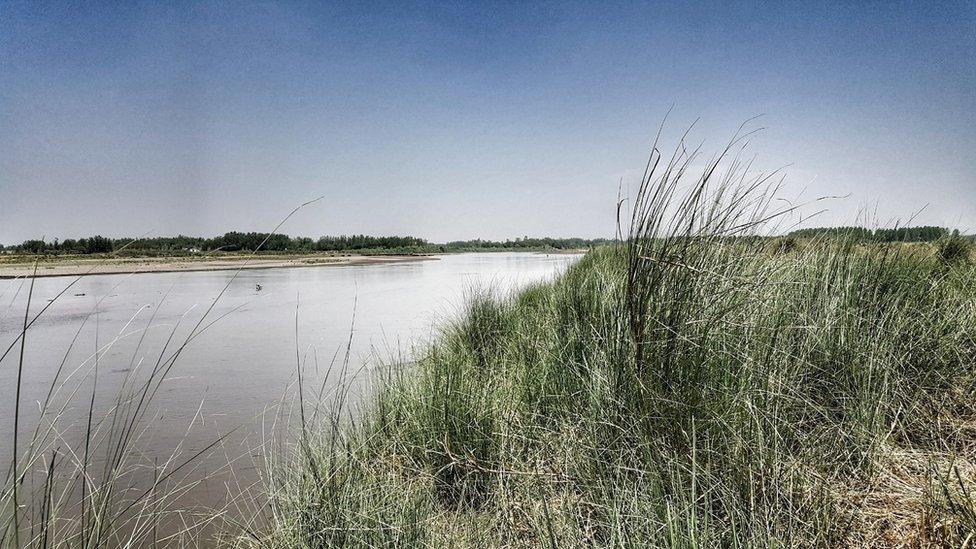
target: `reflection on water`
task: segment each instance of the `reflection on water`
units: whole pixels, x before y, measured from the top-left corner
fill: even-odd
[[[469,289],[491,287],[503,292],[550,277],[574,260],[577,256],[518,253],[450,254],[438,260],[363,266],[291,268],[240,272],[197,330],[203,330],[180,355],[156,396],[147,429],[139,433],[138,447],[150,463],[164,461],[176,453],[189,456],[221,436],[227,436],[220,449],[198,464],[197,471],[213,470],[260,443],[263,414],[292,395],[299,360],[316,387],[335,381],[323,379],[336,353],[344,354],[351,335],[350,370],[355,371],[379,357],[388,358],[433,335],[438,321],[457,312]],[[162,357],[172,356],[235,273],[233,271],[92,276],[80,280],[45,312],[27,332],[20,431],[27,439],[38,424],[40,408],[60,367],[62,384],[52,399],[55,410],[63,406],[55,444],[78,449],[94,387],[96,424],[115,405],[123,383],[137,388]],[[29,281],[0,280],[0,352],[20,334]],[[0,464],[10,462],[18,347],[0,365]],[[74,279],[68,278],[37,279],[30,309],[35,313]],[[205,504],[217,504],[225,491],[205,482],[187,496]],[[244,465],[233,472],[239,481],[251,474]],[[40,424],[51,422],[51,411]]]

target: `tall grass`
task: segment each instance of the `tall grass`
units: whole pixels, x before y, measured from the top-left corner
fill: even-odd
[[[836,236],[783,247],[761,237],[784,222],[789,209],[776,209],[778,174],[755,174],[739,155],[740,138],[695,173],[699,153],[681,143],[669,158],[654,151],[634,200],[630,228],[622,245],[593,250],[561,277],[513,295],[483,295],[472,300],[465,314],[412,362],[390,365],[353,421],[338,411],[309,439],[301,456],[269,468],[267,526],[237,542],[252,547],[538,546],[665,547],[921,546],[970,544],[976,525],[973,499],[976,336],[976,268],[964,261],[946,261],[944,251],[897,245],[864,245]]]

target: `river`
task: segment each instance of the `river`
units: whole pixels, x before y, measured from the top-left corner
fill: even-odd
[[[133,447],[139,455],[132,462],[175,465],[221,438],[221,443],[179,474],[188,479],[222,470],[224,481],[194,484],[181,498],[216,507],[227,494],[222,486],[230,469],[237,484],[256,482],[253,460],[247,460],[270,435],[277,412],[294,407],[299,363],[303,369],[307,400],[338,382],[347,363],[345,378],[367,379],[370,368],[397,356],[408,357],[413,347],[436,336],[437,329],[459,313],[471,291],[489,288],[502,295],[557,274],[579,256],[526,253],[475,253],[439,256],[438,260],[356,266],[92,276],[79,280],[41,315],[27,331],[24,352],[19,453],[23,454],[37,426],[55,426],[38,446],[82,456],[89,409],[94,394],[92,422],[100,436],[107,436],[119,395],[138,390],[159,362],[164,367],[191,334],[196,334],[178,355],[139,426]],[[17,343],[0,365],[0,463],[11,463],[15,391],[21,344]],[[0,352],[20,336],[26,306],[29,280],[0,280]],[[31,301],[31,318],[71,282],[73,278],[37,278]],[[43,416],[39,413],[57,375],[53,396]]]

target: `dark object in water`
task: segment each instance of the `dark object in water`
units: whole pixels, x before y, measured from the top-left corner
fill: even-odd
[[[76,297],[84,296],[87,294],[83,293],[77,293],[73,295]]]
[[[260,284],[256,284],[255,289],[256,287],[256,291],[261,291],[262,289],[262,285]]]

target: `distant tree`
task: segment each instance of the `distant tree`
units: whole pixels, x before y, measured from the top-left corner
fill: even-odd
[[[21,251],[26,253],[37,254],[43,253],[46,251],[47,247],[46,243],[42,240],[32,239],[34,240],[27,240],[22,243],[20,247]]]
[[[66,238],[61,242],[60,246],[60,250],[64,253],[80,253],[82,250],[79,249],[78,243],[75,239]]]
[[[879,229],[874,232],[874,239],[883,242],[930,242],[938,240],[949,235],[948,229],[942,227],[926,226],[918,227],[904,227],[893,229]]]
[[[481,249],[485,250],[500,249],[581,249],[608,243],[609,239],[555,238],[532,238],[525,236],[514,240],[498,241],[493,241],[477,239],[466,241],[454,241],[446,243],[444,247],[455,250],[476,250]]]
[[[315,242],[311,238],[305,237],[296,237],[292,239],[291,246],[293,247],[291,248],[302,251],[306,251],[315,249]]]
[[[788,236],[802,238],[825,237],[840,237],[853,238],[859,240],[872,240],[880,242],[929,242],[936,241],[949,235],[949,230],[943,227],[925,226],[918,227],[904,227],[889,229],[878,229],[874,231],[861,227],[839,227],[802,229],[791,232]]]
[[[873,234],[871,230],[863,227],[831,227],[827,228],[816,228],[802,229],[791,232],[788,236],[799,238],[834,237],[852,238],[856,240],[869,240],[873,238]]]
[[[113,244],[111,240],[105,237],[99,235],[95,235],[86,239],[82,239],[79,243],[83,242],[82,246],[85,254],[106,253],[113,251]]]
[[[322,251],[350,251],[372,249],[399,249],[420,248],[428,245],[427,240],[409,236],[374,237],[360,234],[361,235],[321,236],[315,244],[315,249]]]

